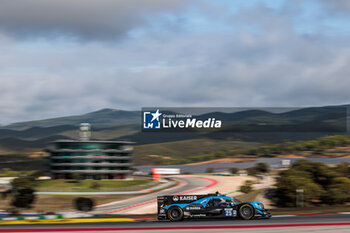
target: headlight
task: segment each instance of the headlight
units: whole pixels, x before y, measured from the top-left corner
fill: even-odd
[[[159,213],[165,213],[165,210],[164,209],[160,209]]]

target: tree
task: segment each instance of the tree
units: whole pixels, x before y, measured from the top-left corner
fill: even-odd
[[[259,163],[255,165],[256,170],[261,173],[267,173],[269,170],[269,166],[265,163]]]
[[[302,171],[309,174],[310,175],[312,180],[317,183],[321,185],[325,188],[332,183],[332,179],[338,176],[339,174],[323,163],[319,162],[315,162],[304,159],[299,160],[294,163],[293,163],[291,168],[295,170]]]
[[[282,176],[278,178],[277,183],[277,187],[276,192],[275,201],[278,206],[285,207],[291,207],[295,206],[296,202],[296,189],[302,189],[304,190],[303,194],[304,198],[304,205],[307,206],[311,205],[313,201],[318,200],[322,197],[325,191],[323,189],[320,185],[315,183],[312,179],[306,177],[302,177],[290,175],[291,176]]]
[[[36,179],[40,177],[41,176],[45,176],[45,172],[38,170],[34,170],[30,172],[29,171],[28,176],[33,177],[33,179]]]
[[[36,186],[36,183],[34,177],[30,176],[26,176],[24,177],[19,177],[14,179],[11,183],[12,187],[15,191],[17,190],[26,189],[30,189]]]
[[[339,175],[345,177],[349,177],[350,175],[350,167],[348,163],[342,163],[338,164],[335,168],[335,171],[339,173]]]
[[[232,175],[233,174],[237,174],[239,170],[238,168],[234,167],[230,169]]]
[[[246,194],[251,192],[253,191],[253,187],[252,186],[254,182],[255,181],[248,180],[246,182],[245,180],[244,186],[243,184],[240,188],[240,192],[246,193]]]
[[[12,188],[13,198],[11,202],[11,205],[17,208],[27,208],[27,209],[31,208],[33,203],[34,203],[36,198],[35,193],[34,187],[36,186],[35,176],[32,176],[28,175],[30,176],[25,176],[16,178],[11,182]]]
[[[305,205],[311,205],[317,202],[324,204],[340,204],[350,200],[350,180],[347,176],[348,172],[348,164],[339,164],[334,169],[320,162],[314,162],[307,160],[300,160],[292,164],[289,170],[280,172],[280,176],[277,180],[277,186],[275,202],[280,206],[294,206],[296,195],[296,189],[304,189],[304,197]]]
[[[334,179],[333,184],[330,185],[328,191],[326,196],[325,194],[324,202],[328,203],[329,204],[340,204],[346,202],[350,200],[350,179],[346,177],[338,177]]]
[[[247,154],[250,155],[256,155],[258,152],[258,148],[252,148],[248,150]]]
[[[267,164],[265,163],[259,163],[257,164],[253,167],[247,169],[248,174],[255,175],[259,174],[266,173],[269,171],[269,168]]]
[[[26,189],[20,189],[16,191],[16,194],[15,194],[11,203],[11,205],[17,208],[24,208],[29,209],[34,202],[36,198],[34,192],[34,190],[29,188],[24,188]]]
[[[75,199],[74,204],[76,209],[80,211],[91,211],[93,209],[94,203],[92,199],[83,197],[78,197],[80,198]]]

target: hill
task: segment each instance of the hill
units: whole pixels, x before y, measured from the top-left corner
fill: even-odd
[[[241,152],[243,148],[259,145],[264,145],[268,146],[286,141],[309,140],[329,135],[343,133],[346,128],[346,113],[348,106],[314,107],[298,109],[284,109],[277,111],[267,108],[238,111],[230,113],[222,112],[214,112],[197,115],[196,118],[206,120],[209,116],[221,120],[225,123],[225,127],[219,130],[208,131],[176,132],[141,132],[141,111],[128,111],[112,109],[105,109],[81,115],[55,118],[42,120],[15,123],[0,128],[0,155],[10,155],[14,158],[19,155],[23,156],[30,151],[42,151],[50,141],[66,138],[79,139],[78,129],[81,122],[88,122],[92,124],[92,139],[101,140],[116,140],[125,139],[135,142],[135,155],[138,163],[176,163],[198,161],[216,158],[226,154]],[[166,114],[174,114],[174,111],[167,111]],[[242,146],[237,146],[238,141]]]
[[[178,163],[182,159],[186,159],[187,157],[213,153],[220,151],[247,150],[258,146],[263,144],[259,143],[251,142],[246,142],[238,140],[217,140],[205,138],[199,138],[195,139],[180,140],[168,142],[158,143],[142,145],[136,145],[134,149],[134,155],[136,159],[136,163],[140,165],[143,164],[171,164]]]
[[[35,140],[25,140],[13,137],[9,137],[0,139],[0,147],[5,148],[5,150],[11,150],[20,151],[26,149],[33,148],[41,150],[50,142],[61,139],[68,139],[70,138],[63,136],[59,135],[55,135]]]
[[[94,128],[104,128],[114,126],[119,126],[138,123],[140,118],[140,111],[126,111],[122,110],[110,109],[106,108],[101,110],[81,115],[55,118],[42,120],[22,122],[14,123],[7,126],[2,127],[2,129],[23,130],[28,129],[34,127],[49,127],[65,125],[73,125],[78,126],[82,122],[86,122],[91,123]]]
[[[60,134],[64,132],[74,130],[76,131],[78,128],[78,126],[68,125],[56,125],[58,126],[46,127],[37,127],[37,126],[29,128],[24,130],[20,130],[2,129],[0,127],[0,139],[10,137],[26,139],[37,139],[41,138],[55,135]]]

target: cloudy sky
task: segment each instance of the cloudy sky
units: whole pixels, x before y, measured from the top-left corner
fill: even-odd
[[[276,106],[280,107],[321,105],[350,103],[350,1],[342,0],[165,0],[0,0],[0,124],[84,113],[104,108],[114,108],[138,111],[142,106],[158,106],[235,107]]]

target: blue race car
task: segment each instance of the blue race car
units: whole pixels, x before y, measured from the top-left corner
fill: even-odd
[[[158,220],[182,221],[185,218],[229,218],[240,217],[241,219],[248,220],[252,219],[256,217],[270,219],[271,215],[261,202],[241,202],[234,198],[219,194],[218,192],[214,194],[200,195],[183,195],[161,196],[157,196]]]

